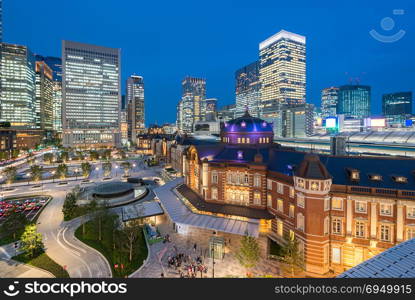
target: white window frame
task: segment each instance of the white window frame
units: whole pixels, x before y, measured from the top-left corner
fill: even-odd
[[[260,187],[261,185],[261,176],[259,175],[254,175],[254,187]]]
[[[358,220],[355,223],[355,237],[360,238],[366,238],[366,231],[367,231],[366,227],[367,227],[365,222]],[[362,225],[363,230],[364,231],[360,232],[360,228]],[[361,233],[363,234],[360,234]]]
[[[330,233],[330,217],[328,216],[327,215],[324,219],[323,230],[323,234],[325,235],[329,235]]]
[[[332,197],[331,202],[332,202],[331,205],[332,210],[343,211],[344,207],[344,199],[339,197]],[[342,207],[338,208],[335,208],[333,205],[333,201],[338,201],[336,200],[340,200],[341,205],[340,206]]]
[[[331,200],[329,196],[328,196],[324,198],[324,211],[326,211],[330,210],[330,204]]]
[[[267,194],[267,205],[268,207],[272,207],[272,195],[271,194]]]
[[[340,218],[333,218],[331,222],[331,230],[332,234],[338,235],[342,235],[343,233],[343,220]],[[338,232],[337,227],[337,222],[339,222],[340,228],[340,229]],[[336,222],[336,227],[335,225]],[[334,230],[335,229],[337,230]]]
[[[302,213],[298,213],[297,216],[297,222],[296,226],[298,230],[304,231],[305,227],[305,219],[303,214]]]
[[[379,215],[384,216],[393,216],[393,205],[388,203],[381,203],[379,206]],[[385,206],[389,207],[389,212],[385,212],[385,210],[381,208],[383,207],[381,206]]]
[[[283,194],[284,192],[284,185],[281,183],[277,183],[277,191],[279,194]]]
[[[213,200],[217,200],[218,198],[218,189],[216,187],[212,187],[211,191],[212,197]]]
[[[355,201],[355,212],[358,213],[367,213],[367,202],[363,201]],[[364,206],[364,210],[360,210],[358,209],[359,205],[363,205]]]
[[[297,206],[303,208],[305,208],[305,196],[302,194],[297,194]]]
[[[289,207],[289,216],[290,218],[294,218],[295,214],[295,206],[292,204],[290,204]]]
[[[384,242],[391,242],[392,240],[392,226],[389,224],[380,224],[379,229],[379,240],[380,240]],[[387,234],[388,238],[385,238],[386,232],[385,228],[386,230],[387,228]]]
[[[261,205],[261,193],[259,191],[255,191],[254,194],[253,201],[254,199],[254,205]],[[259,197],[256,196],[259,195]]]
[[[281,212],[282,214],[284,211],[284,200],[280,198],[278,198],[277,201],[277,211]]]
[[[268,179],[267,180],[267,188],[268,190],[272,190],[272,180]]]
[[[289,196],[290,198],[294,198],[295,196],[295,191],[293,187],[290,187],[289,190]]]
[[[406,218],[411,219],[415,219],[415,206],[406,206]],[[410,213],[411,211],[411,215]]]
[[[332,263],[339,264],[341,264],[342,254],[341,247],[335,246],[333,246],[332,249]]]
[[[212,183],[217,184],[218,182],[218,173],[215,171],[213,171],[212,174]]]

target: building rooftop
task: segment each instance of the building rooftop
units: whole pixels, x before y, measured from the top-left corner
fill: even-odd
[[[350,269],[338,276],[338,278],[415,278],[415,239],[412,239],[399,244]]]

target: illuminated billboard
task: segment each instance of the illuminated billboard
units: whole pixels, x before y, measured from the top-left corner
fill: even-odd
[[[375,119],[369,119],[369,126],[372,127],[386,127],[386,122],[385,118],[377,118]]]
[[[333,129],[337,128],[337,118],[335,117],[329,117],[325,119],[325,128],[328,129]]]

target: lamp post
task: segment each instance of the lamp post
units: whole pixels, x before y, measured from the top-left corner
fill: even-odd
[[[212,278],[216,277],[215,276],[215,252],[213,245],[212,246]]]
[[[53,171],[51,172],[52,176],[53,183],[54,183],[55,177],[55,173],[57,172]]]

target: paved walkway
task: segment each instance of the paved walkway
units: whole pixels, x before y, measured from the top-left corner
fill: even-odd
[[[14,248],[13,243],[6,245],[0,246],[0,278],[53,278],[54,276],[50,273],[46,271],[31,266],[11,259],[11,257],[15,256]]]
[[[207,249],[196,248],[196,252],[193,248],[194,244],[199,242],[186,236],[177,234],[167,224],[163,223],[158,225],[159,231],[164,235],[169,234],[172,242],[168,243],[159,242],[150,246],[150,250],[151,254],[149,259],[145,265],[135,274],[131,277],[150,278],[160,278],[162,273],[167,277],[171,277],[175,278],[180,277],[179,271],[168,267],[167,261],[169,256],[173,256],[179,253],[190,256],[192,261],[198,256],[202,257],[205,266],[207,266],[207,272],[202,274],[197,274],[197,277],[212,278],[212,261],[207,255]],[[239,246],[236,236],[232,236],[232,243],[226,245],[225,256],[222,260],[215,260],[214,277],[246,277],[246,271],[239,263],[235,256]],[[257,265],[251,272],[255,276],[259,277],[266,276],[270,276],[277,277],[280,273],[279,265],[276,261],[265,259],[261,259]]]

